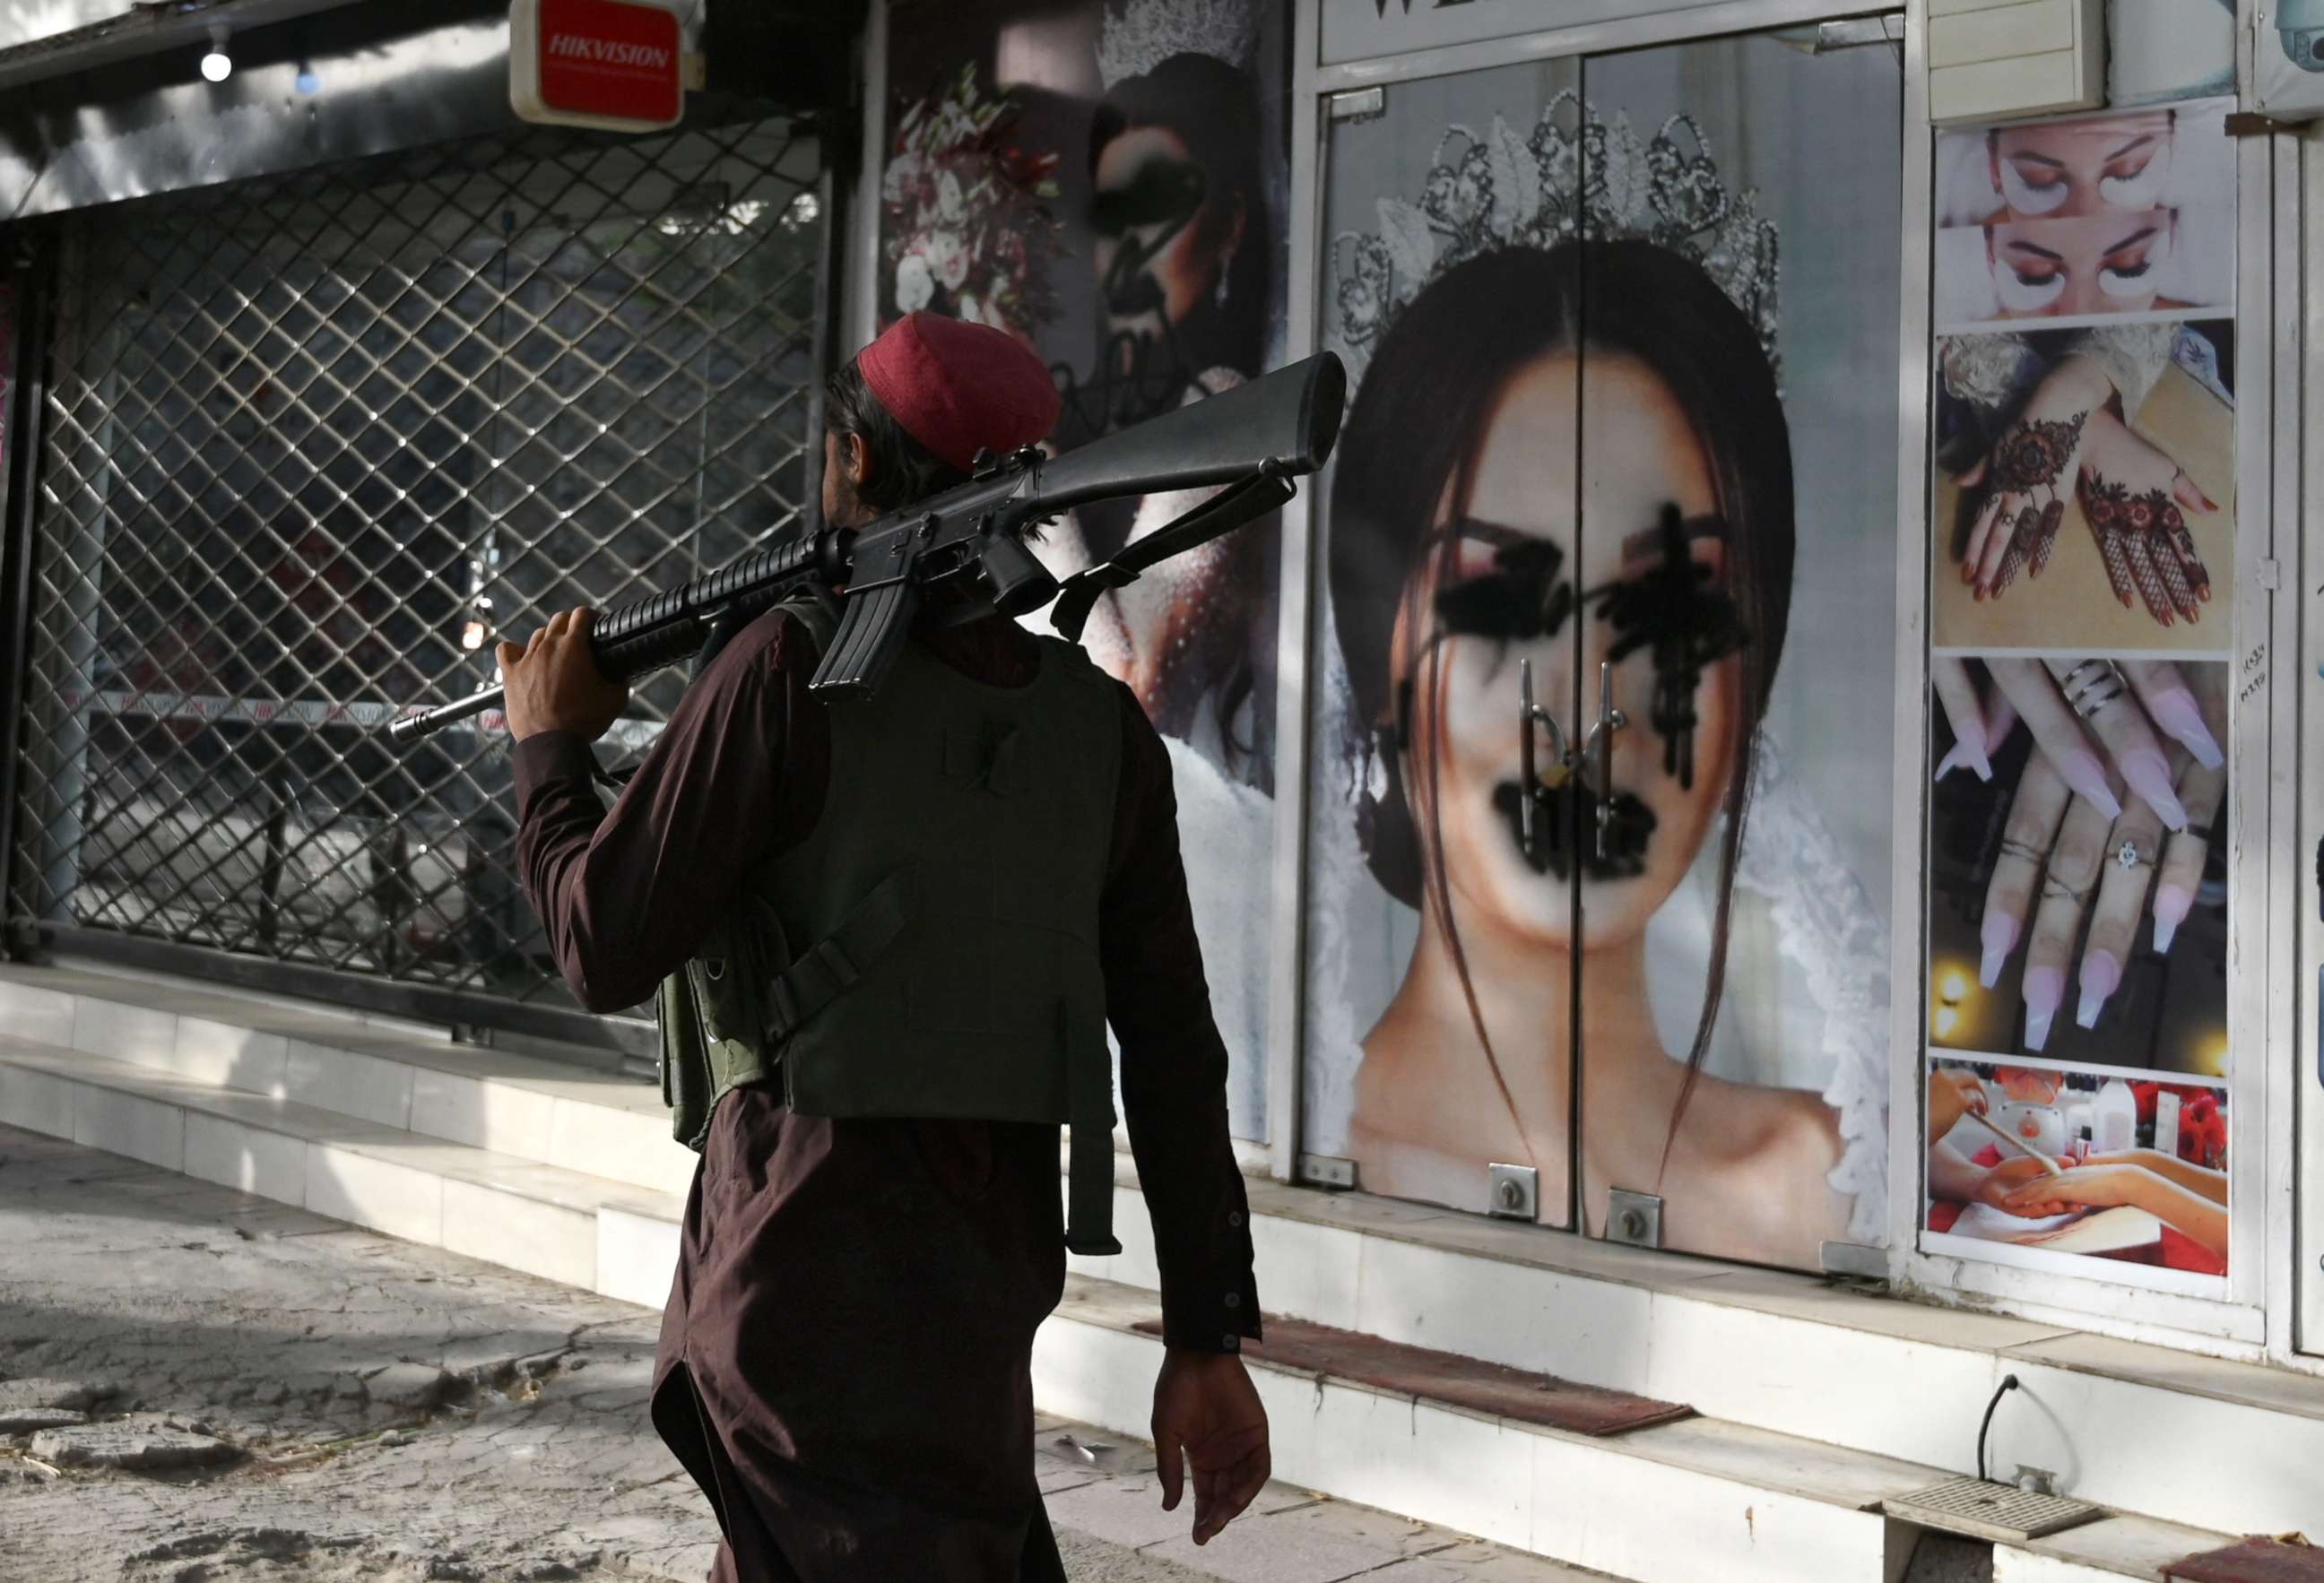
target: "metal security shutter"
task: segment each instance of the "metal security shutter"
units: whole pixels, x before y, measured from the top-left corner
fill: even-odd
[[[561,608],[614,603],[693,575],[801,522],[819,388],[819,264],[828,207],[812,136],[776,119],[623,141],[540,131],[102,209],[67,223],[51,318],[21,741],[25,745],[5,898],[10,923],[89,942],[166,942],[283,966],[272,978],[312,989],[317,969],[410,987],[432,1011],[478,996],[480,1010],[571,1006],[517,880],[507,736],[498,717],[392,754],[377,730],[399,710],[493,684],[492,639],[527,633]],[[650,743],[682,686],[669,674],[641,688],[614,738],[626,759]]]

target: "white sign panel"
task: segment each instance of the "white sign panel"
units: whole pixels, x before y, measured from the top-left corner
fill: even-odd
[[[1399,54],[1415,51],[1632,18],[1647,14],[1700,9],[1700,4],[1654,4],[1649,0],[1323,0],[1320,60],[1326,64]]]

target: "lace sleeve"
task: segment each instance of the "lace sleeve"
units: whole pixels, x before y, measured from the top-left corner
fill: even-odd
[[[1822,1017],[1821,1047],[1831,1074],[1821,1097],[1837,1113],[1843,1154],[1827,1178],[1834,1191],[1853,1198],[1848,1234],[1852,1241],[1877,1245],[1886,1236],[1889,966],[1889,930],[1807,791],[1790,775],[1772,734],[1763,730],[1759,737],[1747,833],[1737,870],[1737,885],[1768,900],[1780,950],[1802,976]]]
[[[2082,356],[2098,365],[2118,393],[2125,414],[2135,414],[2156,382],[2170,364],[2180,327],[2172,322],[2149,324],[2101,326],[2085,331],[2068,346],[2067,354]]]
[[[2012,333],[1964,334],[1941,342],[1941,369],[1946,392],[1989,414],[2012,412],[2048,368],[2047,363],[2022,335]]]

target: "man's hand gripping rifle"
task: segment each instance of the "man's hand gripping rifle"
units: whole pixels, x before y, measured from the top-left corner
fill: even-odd
[[[1048,459],[1033,447],[982,463],[970,482],[855,529],[825,527],[808,539],[752,552],[720,571],[605,613],[591,630],[593,658],[608,679],[632,680],[697,654],[715,624],[746,620],[811,589],[841,603],[841,624],[809,686],[825,698],[869,696],[881,683],[931,590],[964,587],[969,607],[1021,616],[1054,601],[1053,626],[1074,641],[1101,593],[1128,584],[1156,562],[1199,546],[1279,507],[1296,492],[1292,479],[1320,468],[1335,441],[1345,397],[1344,370],[1327,352]],[[1085,502],[1223,484],[1204,504],[1061,584],[1023,547],[1023,529]],[[389,727],[390,741],[401,746],[502,704],[498,687],[400,718]]]

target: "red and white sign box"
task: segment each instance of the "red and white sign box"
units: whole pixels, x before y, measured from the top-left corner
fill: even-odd
[[[524,120],[618,131],[651,131],[676,125],[684,115],[684,70],[679,19],[674,8],[649,0],[512,0],[511,10],[510,87],[512,106]]]

